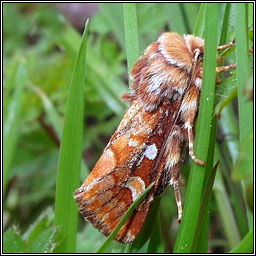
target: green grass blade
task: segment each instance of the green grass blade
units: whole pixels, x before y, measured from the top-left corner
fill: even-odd
[[[219,39],[217,40],[219,43],[219,45],[222,45],[226,43],[227,42],[228,28],[230,17],[230,4],[228,3],[223,3],[219,5],[219,27],[218,31],[219,31],[218,35]]]
[[[73,196],[74,189],[78,188],[81,165],[81,159],[83,135],[83,122],[84,100],[85,63],[86,47],[86,42],[88,31],[88,21],[87,21],[83,35],[79,52],[73,73],[71,81],[65,115],[65,121],[64,125],[59,157],[58,171],[56,185],[55,208],[55,217],[54,224],[60,228],[60,237],[59,244],[55,251],[56,252],[68,253],[75,252],[76,242],[77,220],[77,208]]]
[[[238,254],[238,253],[242,254],[249,253],[253,253],[254,248],[253,250],[254,245],[253,240],[254,242],[253,235],[253,230],[250,230],[247,234],[239,244],[240,245],[238,245],[228,253]]]
[[[214,101],[215,79],[216,56],[217,34],[218,4],[209,3],[206,7],[206,24],[205,33],[206,37],[205,44],[204,70],[201,96],[199,113],[196,129],[195,152],[198,158],[206,161],[208,153],[207,150],[209,145]],[[205,175],[207,171],[205,166],[202,167],[192,162],[192,167],[190,171],[185,205],[184,206],[184,215],[179,230],[177,239],[174,248],[174,253],[187,253],[191,252],[192,243],[199,211],[201,197],[203,189]]]
[[[140,203],[153,186],[153,183],[151,183],[141,194],[133,203],[128,209],[125,213],[124,215],[118,223],[114,230],[112,232],[109,236],[105,242],[100,248],[97,252],[98,253],[104,253],[122,226],[132,213],[135,209]]]
[[[27,77],[26,71],[25,67],[24,62],[20,61],[14,69],[12,74],[13,88],[14,92],[10,103],[9,104],[7,114],[4,119],[3,132],[3,194],[4,196],[8,178],[8,173],[10,168],[18,137],[19,122],[20,118],[20,113],[22,108],[24,84],[25,84]]]
[[[247,8],[248,4],[244,3],[238,3],[234,4],[235,8],[236,41],[236,45],[235,52],[236,50],[237,70],[238,99],[239,125],[239,131],[240,143],[246,140],[247,136],[253,131],[253,101],[248,101],[246,97],[243,92],[246,82],[249,77],[249,66],[248,43],[248,30],[247,15],[248,17]],[[253,172],[253,144],[251,144],[248,151],[249,158],[248,159],[248,165],[251,172]],[[252,228],[253,223],[251,213],[247,207],[247,212],[248,218],[249,228]]]
[[[221,116],[220,125],[223,132],[223,134],[228,134],[233,135],[228,139],[226,141],[226,146],[228,149],[228,154],[229,154],[231,158],[231,163],[228,165],[231,169],[239,155],[239,147],[238,128],[237,121],[233,110],[231,105],[227,105],[223,110]],[[230,179],[230,175],[227,170],[223,169],[225,172],[222,173],[226,174],[227,178],[226,179],[228,187],[230,193],[229,197],[232,204],[237,221],[237,225],[238,225],[241,237],[243,237],[248,231],[248,227],[247,220],[244,215],[243,208],[242,206],[241,208],[241,202],[239,199],[239,197],[235,191],[234,186],[234,185]]]
[[[216,176],[216,178],[214,186],[214,195],[218,209],[224,232],[226,236],[228,243],[228,248],[232,248],[239,243],[240,239],[240,237],[237,225],[234,217],[234,213],[232,207],[230,203],[230,197],[227,192],[224,183],[222,176],[220,172],[218,172]],[[219,158],[219,151],[217,147],[216,146],[216,151],[217,155],[216,158]],[[222,166],[221,165],[219,170],[221,170]]]
[[[161,222],[160,213],[158,209],[156,217],[154,216],[155,219],[154,224],[152,230],[148,248],[147,251],[147,253],[164,253],[164,246],[162,233]]]
[[[205,26],[205,21],[204,23],[206,12],[206,8],[207,4],[205,3],[201,3],[199,11],[196,19],[194,28],[193,33],[194,35],[203,37],[204,28]]]
[[[248,46],[247,27],[246,8],[246,4],[235,4],[236,24],[236,46],[237,70],[238,97],[239,118],[239,122],[240,140],[243,140],[244,136],[245,138],[252,128],[252,120],[253,116],[252,109],[252,102],[248,102],[244,96],[243,91],[245,83],[249,76],[249,65]]]
[[[212,190],[217,169],[218,165],[218,162],[214,167],[210,174],[209,178],[208,178],[203,192],[201,201],[200,206],[200,210],[198,216],[196,225],[195,230],[195,235],[194,235],[192,244],[191,248],[191,252],[194,253],[199,252],[195,249],[198,249],[199,245],[201,248],[202,239],[205,240],[205,236],[204,238],[203,236],[201,240],[199,240],[199,237],[201,233],[201,228],[206,225],[202,225],[202,221],[203,221],[205,217],[205,221],[207,221],[206,215],[208,207],[212,192]],[[203,251],[204,253],[208,251]]]
[[[127,61],[128,71],[129,73],[132,66],[139,57],[139,45],[138,30],[137,21],[136,4],[134,3],[125,3],[123,4],[124,14],[124,21],[125,39],[126,51],[127,57]]]

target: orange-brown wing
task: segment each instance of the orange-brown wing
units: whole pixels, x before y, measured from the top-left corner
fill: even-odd
[[[111,138],[102,155],[89,175],[81,187],[75,192],[74,196],[78,204],[81,214],[105,235],[109,235],[113,230],[123,215],[129,207],[144,190],[149,185],[154,181],[154,186],[143,201],[121,228],[115,239],[120,242],[124,243],[128,243],[132,242],[140,231],[152,201],[154,197],[155,191],[160,181],[163,168],[164,161],[160,155],[162,150],[163,143],[168,135],[166,132],[173,124],[173,117],[177,112],[177,108],[175,104],[170,105],[165,102],[158,107],[157,110],[150,112],[139,106],[138,102],[134,101],[130,106],[116,131]]]

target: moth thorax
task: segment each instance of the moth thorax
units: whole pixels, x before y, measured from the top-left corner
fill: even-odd
[[[183,37],[175,33],[168,32],[161,35],[158,40],[159,44],[159,51],[164,58],[168,64],[187,70],[189,72],[193,64],[193,59],[195,55],[195,50],[199,56],[203,52],[203,48],[204,42],[202,38],[196,37],[192,35],[186,35]]]

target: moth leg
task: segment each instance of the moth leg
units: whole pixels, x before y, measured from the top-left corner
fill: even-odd
[[[177,204],[178,214],[177,222],[181,223],[180,222],[182,218],[182,205],[181,196],[179,188],[179,184],[178,179],[179,173],[178,169],[175,168],[171,173],[172,177],[170,181],[170,185],[172,185],[174,190],[176,203]]]
[[[188,121],[187,123],[186,121],[187,132],[188,136],[189,148],[189,154],[193,161],[197,163],[198,164],[203,166],[205,163],[205,162],[197,158],[194,153],[194,141],[193,130],[192,123]]]
[[[166,155],[166,161],[165,168],[169,171],[167,177],[169,179],[168,183],[173,186],[178,212],[178,216],[177,221],[180,222],[182,217],[182,208],[181,197],[180,193],[178,180],[179,176],[179,168],[180,158],[182,147],[183,141],[183,137],[180,126],[175,125],[173,131],[171,135],[168,139]]]
[[[204,161],[201,160],[196,157],[194,153],[194,150],[193,146],[194,144],[193,127],[195,120],[198,106],[199,96],[199,91],[195,85],[189,88],[184,97],[180,108],[182,121],[184,122],[184,124],[182,128],[184,129],[183,132],[185,132],[186,140],[188,141],[189,145],[189,154],[193,161],[200,165],[204,165]],[[201,87],[201,79],[197,78],[198,82],[198,83]]]
[[[232,47],[235,43],[235,39],[234,38],[231,42],[217,47],[217,51],[218,50],[226,49]]]
[[[221,72],[225,72],[236,68],[237,64],[235,63],[236,64],[232,64],[225,66],[220,66],[216,67],[216,71],[217,73]]]

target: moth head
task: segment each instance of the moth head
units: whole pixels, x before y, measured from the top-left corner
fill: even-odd
[[[184,35],[184,37],[186,44],[188,50],[192,56],[193,60],[193,62],[197,62],[197,63],[202,61],[203,56],[204,52],[204,41],[202,38],[194,36],[195,35]]]

